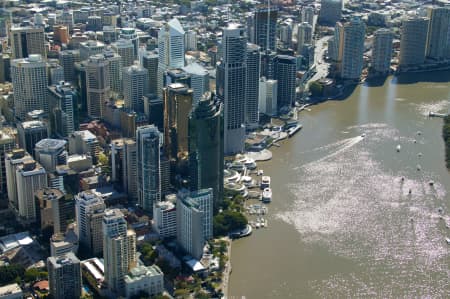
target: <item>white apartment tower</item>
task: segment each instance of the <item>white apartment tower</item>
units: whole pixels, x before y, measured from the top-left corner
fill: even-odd
[[[410,66],[423,64],[425,61],[427,38],[429,19],[420,17],[412,17],[402,21],[401,33],[400,48],[400,52],[399,63],[400,67]]]
[[[393,33],[388,29],[383,28],[376,31],[375,30],[374,37],[372,53],[372,63],[371,67],[372,67],[374,71],[382,73],[388,73],[390,69],[390,65],[391,61],[393,45]]]

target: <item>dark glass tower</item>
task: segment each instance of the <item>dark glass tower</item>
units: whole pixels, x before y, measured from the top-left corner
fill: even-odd
[[[278,14],[278,8],[260,8],[255,12],[254,19],[254,43],[261,47],[262,50],[276,50],[276,29]],[[269,37],[266,35],[269,34]]]
[[[278,79],[278,109],[279,111],[283,108],[291,109],[295,102],[296,75],[296,61],[295,57],[284,55],[277,55],[274,60],[274,76],[277,81]]]

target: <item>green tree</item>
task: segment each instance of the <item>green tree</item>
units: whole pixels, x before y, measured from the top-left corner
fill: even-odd
[[[21,265],[17,264],[10,264],[12,265],[5,266],[1,266],[0,269],[0,284],[3,285],[15,282],[17,282],[17,280],[21,281],[21,276],[22,278],[25,272],[25,268]]]
[[[309,84],[309,90],[313,96],[322,96],[323,94],[323,87],[319,82],[315,81],[314,81]]]

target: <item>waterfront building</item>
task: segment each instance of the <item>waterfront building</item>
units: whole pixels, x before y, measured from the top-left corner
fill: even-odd
[[[277,27],[278,11],[279,11],[277,7],[266,7],[264,8],[259,8],[255,11],[253,23],[254,29],[252,42],[260,47],[264,51],[269,50],[276,51],[276,37]]]
[[[147,51],[143,54],[142,59],[142,66],[148,71],[149,83],[149,93],[157,95],[158,69],[158,61],[159,57],[157,53],[152,51]]]
[[[44,60],[47,56],[45,46],[45,42],[44,27],[33,27],[27,26],[25,27],[12,27],[10,30],[10,42],[12,50],[12,55],[13,59],[26,58],[33,54],[39,54]]]
[[[136,263],[136,235],[134,231],[127,229],[127,223],[122,212],[118,209],[111,209],[105,211],[102,224],[103,234],[103,253],[104,259],[105,279],[108,289],[114,293],[119,295],[125,293],[125,278],[128,271],[134,267]]]
[[[179,194],[177,198],[177,241],[185,251],[195,259],[200,260],[203,254],[203,249],[206,241],[212,237],[212,226],[213,202],[212,189],[205,189],[189,193]]]
[[[193,91],[193,106],[196,106],[202,97],[205,92],[209,91],[209,84],[210,79],[209,72],[202,66],[198,63],[194,62],[182,68],[183,71],[187,73],[190,78],[190,86]]]
[[[182,68],[185,64],[185,60],[184,56],[185,50],[184,38],[185,32],[177,18],[175,18],[164,25],[158,32],[158,52],[159,56],[158,65],[158,76],[157,95],[162,98],[163,79],[163,75],[166,70],[170,68]]]
[[[373,46],[372,53],[372,63],[371,67],[372,67],[374,71],[381,73],[388,73],[390,69],[390,65],[392,56],[393,46],[393,34],[391,30],[382,28],[375,31],[374,36]]]
[[[306,22],[302,22],[304,23],[299,24],[297,32],[297,53],[300,55],[303,51],[303,46],[308,45],[312,44],[312,40],[313,30],[312,25]]]
[[[427,41],[426,56],[432,59],[437,60],[441,60],[450,59],[450,39],[449,41],[450,33],[450,6],[446,6],[444,7],[433,7],[428,9],[429,27],[428,25]]]
[[[36,110],[40,109],[48,113],[48,103],[46,99],[47,87],[47,72],[46,63],[43,58],[43,57],[37,54],[32,54],[26,58],[15,59],[11,61],[11,78],[13,86],[14,100],[15,116],[21,120],[25,119],[27,113]]]
[[[89,117],[94,118],[102,118],[104,113],[104,109],[105,103],[109,100],[110,94],[110,84],[109,61],[101,54],[90,56],[85,66],[86,72],[87,102],[87,112]]]
[[[154,204],[153,209],[153,228],[156,233],[162,238],[167,238],[176,237],[177,228],[176,209],[174,202],[167,201],[161,201]]]
[[[422,65],[425,61],[427,38],[429,19],[420,17],[412,17],[403,20],[401,30],[400,50],[399,59],[399,66],[402,67],[418,65]]]
[[[191,113],[189,117],[189,157],[190,185],[192,190],[196,190],[208,188],[212,189],[214,206],[216,209],[220,205],[223,195],[223,171],[224,167],[223,144],[223,117],[222,104],[215,103],[213,98],[210,93],[207,93]]]
[[[17,124],[18,137],[19,141],[19,146],[34,156],[34,147],[37,142],[48,137],[48,125],[44,121],[36,120],[31,121],[27,121],[23,122]]]
[[[343,0],[321,0],[321,6],[318,19],[319,24],[334,26],[337,22],[341,20],[342,16]]]
[[[77,233],[80,245],[84,246],[92,255],[100,255],[103,251],[102,221],[104,213],[106,207],[103,199],[90,191],[84,191],[75,195],[75,209]]]
[[[7,181],[6,164],[8,161],[4,159],[7,158],[7,154],[11,152],[16,146],[15,138],[6,132],[6,130],[0,129],[0,196],[3,200],[8,198],[7,193]]]
[[[132,65],[123,69],[123,86],[124,102],[125,108],[138,112],[144,112],[144,107],[143,96],[148,93],[148,88],[149,82],[148,71],[144,68],[140,66],[136,65]]]
[[[260,49],[258,45],[248,43],[247,45],[246,78],[245,117],[245,124],[247,130],[253,130],[259,127],[259,114],[258,109],[259,101],[259,87],[260,65]]]
[[[48,98],[50,114],[51,132],[61,138],[67,137],[78,128],[77,118],[78,114],[78,95],[74,88],[69,83],[61,82],[59,84],[48,87]]]
[[[111,48],[121,57],[122,63],[122,67],[124,68],[130,66],[134,64],[135,57],[134,46],[131,40],[121,39],[120,39],[115,42],[111,44]]]
[[[278,84],[277,80],[267,79],[264,77],[262,77],[259,82],[259,112],[269,116],[277,116],[277,94]]]
[[[161,181],[160,158],[160,133],[154,125],[144,126],[138,127],[136,133],[137,155],[138,202],[143,209],[148,211],[152,211],[154,203],[161,200]]]
[[[290,109],[294,105],[295,99],[296,75],[296,69],[297,69],[295,57],[284,55],[277,55],[274,60],[274,78],[278,81],[277,88],[277,108],[279,112],[282,109]]]
[[[245,28],[237,24],[230,24],[228,27],[223,29],[222,46],[222,60],[217,64],[216,91],[217,97],[221,100],[224,105],[224,151],[226,155],[242,152],[244,148],[245,134],[245,110],[247,61],[247,39],[245,35]]]
[[[86,40],[88,41],[80,42],[79,47],[80,62],[81,61],[88,60],[91,56],[95,55],[100,54],[102,53],[105,47],[104,43],[101,42],[96,40]]]
[[[80,260],[71,252],[57,257],[53,256],[48,257],[47,261],[47,265],[49,280],[50,295],[54,298],[76,299],[81,298],[82,278]]]

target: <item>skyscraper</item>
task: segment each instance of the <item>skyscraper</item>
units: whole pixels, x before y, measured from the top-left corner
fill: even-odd
[[[184,36],[185,32],[181,25],[179,21],[175,18],[170,21],[163,26],[158,33],[158,47],[159,51],[158,72],[158,81],[157,92],[158,96],[162,97],[163,79],[163,75],[166,70],[170,68],[180,68],[184,67],[185,63],[184,55],[185,51]]]
[[[10,35],[12,51],[12,56],[14,59],[25,58],[29,57],[32,54],[37,54],[41,55],[45,60],[46,56],[45,44],[44,27],[12,27],[10,31]]]
[[[258,45],[262,50],[269,50],[276,51],[276,36],[277,28],[278,8],[274,7],[264,8],[259,8],[255,11],[254,18],[254,43]]]
[[[246,84],[245,111],[245,121],[246,129],[249,130],[256,129],[259,125],[259,113],[258,109],[259,103],[259,88],[260,66],[260,49],[257,45],[248,43],[246,51],[247,51]]]
[[[92,255],[98,255],[102,253],[103,249],[102,221],[104,213],[106,207],[103,199],[97,196],[90,191],[84,191],[75,195],[75,209],[77,228],[78,232],[77,232],[80,244],[84,246]]]
[[[134,46],[131,40],[121,39],[120,39],[115,42],[111,44],[111,48],[118,54],[119,54],[122,60],[122,68],[130,66],[134,64],[135,57]]]
[[[48,97],[50,114],[51,130],[53,134],[55,134],[59,137],[66,137],[78,129],[77,117],[78,109],[78,97],[77,93],[69,83],[64,82],[55,86],[48,86]]]
[[[307,7],[303,7],[301,11],[301,22],[305,22],[312,26],[314,25],[314,7],[310,6],[305,6]]]
[[[190,180],[191,189],[196,190],[208,188],[212,188],[214,207],[217,209],[223,198],[223,170],[224,166],[223,147],[223,123],[222,104],[215,103],[213,97],[207,92],[191,113],[189,117],[189,158]]]
[[[42,121],[38,120],[28,121],[22,122],[17,124],[17,128],[19,140],[19,146],[34,156],[34,145],[41,140],[48,137],[48,127],[46,123]]]
[[[122,59],[120,55],[115,52],[110,48],[108,48],[103,51],[104,58],[108,60],[109,64],[109,68],[110,87],[111,93],[119,94],[122,93],[123,87],[123,81],[122,79],[123,75],[122,68],[123,70],[122,63]]]
[[[124,279],[129,270],[135,266],[136,262],[136,236],[133,230],[127,230],[127,223],[122,212],[118,209],[105,210],[102,227],[103,231],[103,246],[104,250],[103,254],[104,258],[105,274],[105,279],[108,286],[108,289],[117,294],[123,294],[125,285]]]
[[[155,94],[156,95],[157,94],[158,70],[158,61],[159,57],[157,53],[150,51],[146,51],[143,56],[143,60],[142,64],[145,69],[147,69],[149,78],[149,93]]]
[[[427,47],[426,51],[427,57],[431,58],[435,60],[439,60],[450,59],[450,46],[449,42],[448,37],[450,33],[450,5],[445,7],[437,7],[429,8],[428,12],[428,16],[430,20],[428,30]]]
[[[359,18],[355,17],[348,22],[343,23],[337,22],[335,32],[337,32],[339,37],[338,41],[338,58],[340,62],[338,65],[340,76],[341,78],[346,79],[359,80],[363,67],[364,42],[365,38],[365,23]]]
[[[381,28],[374,32],[374,37],[372,53],[372,63],[371,67],[372,67],[374,71],[382,73],[388,73],[390,69],[390,65],[392,56],[393,44],[393,33],[388,29]]]
[[[52,256],[47,259],[47,266],[49,278],[49,283],[50,293],[53,299],[54,298],[76,299],[81,298],[82,279],[80,261],[72,252],[56,257]]]
[[[276,80],[268,79],[261,77],[259,84],[259,111],[266,115],[273,116],[277,116],[277,95],[278,83]]]
[[[17,118],[24,120],[27,113],[36,110],[43,110],[48,113],[48,103],[46,99],[47,91],[47,74],[46,63],[40,55],[36,54],[32,54],[27,58],[16,59],[11,62],[11,77],[13,85],[15,114]]]
[[[83,61],[94,55],[101,54],[106,46],[101,42],[96,40],[89,40],[80,43],[79,47],[80,61]]]
[[[7,153],[11,152],[15,147],[15,141],[14,137],[9,135],[5,130],[0,129],[0,194],[1,198],[8,199],[7,186],[7,178],[6,167],[5,162],[6,164],[5,158],[7,157]]]
[[[75,63],[76,63],[80,61],[80,54],[79,50],[65,50],[59,52],[59,64],[63,67],[64,77],[64,81],[75,83],[76,81]]]
[[[18,202],[17,181],[16,176],[16,170],[18,166],[22,165],[24,161],[32,160],[32,158],[25,150],[21,149],[13,149],[11,152],[6,154],[5,161],[6,178],[7,188],[7,193],[9,202],[8,207],[17,214],[18,214],[19,205]]]
[[[302,22],[304,23],[299,24],[297,34],[297,53],[300,54],[303,52],[303,46],[308,44],[312,44],[312,36],[313,34],[312,29],[312,25],[306,22]]]
[[[86,64],[86,71],[87,93],[87,111],[89,116],[93,118],[102,118],[105,102],[109,101],[110,91],[110,84],[109,61],[102,54],[98,54],[90,57]]]
[[[246,95],[247,53],[246,49],[247,43],[247,39],[245,35],[245,28],[237,24],[231,24],[223,30],[222,45],[222,58],[217,67],[216,89],[218,98],[224,103],[224,150],[225,154],[234,154],[243,151],[245,138],[245,99]]]
[[[67,141],[60,139],[50,139],[46,138],[41,140],[35,144],[34,152],[37,161],[44,167],[47,172],[52,172],[56,171],[56,166],[61,165],[65,165],[67,162],[68,152],[67,154],[66,147]]]
[[[411,17],[402,21],[400,46],[399,63],[400,67],[410,66],[423,64],[425,61],[426,50],[427,40],[427,35],[429,20],[428,18],[415,17]]]
[[[140,206],[145,210],[152,211],[154,202],[161,201],[161,183],[160,160],[160,131],[153,125],[152,125],[138,127],[136,132],[137,154],[137,166],[138,170],[137,174],[138,184],[138,201]]]
[[[274,60],[274,78],[278,81],[277,98],[278,110],[279,112],[282,108],[286,109],[290,109],[294,105],[295,99],[296,75],[296,61],[295,57],[283,55],[277,55]]]
[[[336,22],[340,20],[342,16],[343,0],[321,0],[321,6],[318,20],[319,24],[334,26]]]
[[[120,32],[119,33],[119,39],[129,40],[133,45],[134,51],[133,49],[134,56],[133,60],[136,60],[138,56],[139,42],[139,37],[137,36],[136,29],[134,28],[121,28]]]
[[[130,109],[137,112],[144,112],[144,107],[143,96],[148,93],[148,88],[149,82],[148,71],[144,68],[140,66],[136,65],[132,65],[123,69],[123,92],[124,96],[125,108]]]
[[[194,62],[194,63],[189,64],[182,69],[190,76],[190,85],[193,90],[193,106],[197,105],[200,100],[205,92],[209,91],[209,82],[210,78],[209,73],[205,68],[198,63]]]

